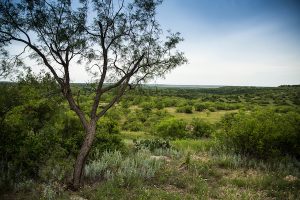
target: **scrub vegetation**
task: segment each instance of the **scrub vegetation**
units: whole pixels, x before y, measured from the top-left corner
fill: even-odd
[[[145,85],[151,80],[162,78],[174,68],[187,63],[185,55],[178,47],[183,40],[179,32],[163,31],[156,15],[162,0],[82,0],[78,1],[62,0],[0,0],[0,78],[13,78],[14,82],[0,82],[0,199],[80,199],[210,199],[300,199],[300,85],[273,87],[219,87],[212,88]],[[76,66],[86,70],[90,80],[87,84],[72,83]],[[35,66],[41,67],[40,74],[34,74]]]
[[[84,135],[84,131],[76,114],[68,109],[68,104],[61,95],[58,86],[52,78],[47,74],[37,76],[29,74],[15,83],[0,83],[1,128],[0,169],[1,199],[166,199],[299,199],[300,181],[300,109],[299,104],[300,86],[285,86],[269,88],[253,87],[190,88],[178,87],[174,88],[149,86],[142,86],[128,92],[97,124],[97,133],[85,167],[83,180],[84,186],[75,192],[68,189],[68,185],[72,179],[73,166]],[[92,102],[88,100],[94,95],[90,91],[92,86],[83,84],[73,84],[72,88],[76,93],[75,99],[82,109],[87,109]],[[103,102],[109,102],[114,95],[114,90],[103,97]],[[192,112],[182,112],[181,108],[189,108]]]

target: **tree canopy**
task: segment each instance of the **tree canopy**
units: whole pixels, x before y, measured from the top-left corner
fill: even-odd
[[[25,64],[27,57],[48,69],[60,87],[63,95],[67,100],[71,109],[77,114],[87,134],[76,162],[75,167],[80,165],[74,175],[74,179],[81,175],[83,166],[95,136],[96,123],[101,116],[117,102],[126,91],[136,84],[158,77],[164,76],[170,70],[186,62],[184,54],[176,49],[178,44],[183,40],[178,33],[169,32],[163,39],[164,34],[156,18],[156,7],[161,4],[163,0],[94,0],[90,1],[86,0],[75,1],[65,0],[23,0],[19,1],[3,0],[0,4],[0,25],[1,75],[8,75],[9,71],[18,69]],[[79,67],[84,67],[90,74],[96,86],[94,90],[95,94],[89,113],[85,113],[75,101],[70,82],[70,72]],[[100,110],[98,109],[101,96],[112,89],[116,89],[116,95]],[[11,55],[14,43],[21,43],[24,48],[19,54]]]

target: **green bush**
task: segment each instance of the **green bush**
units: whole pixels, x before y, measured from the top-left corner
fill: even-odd
[[[187,124],[185,121],[177,119],[171,118],[169,119],[162,120],[157,126],[156,129],[158,135],[164,138],[182,138],[187,136],[187,132],[186,130]]]
[[[150,150],[141,150],[125,158],[119,151],[105,152],[100,156],[96,157],[96,159],[88,163],[85,167],[85,176],[91,181],[104,178],[107,180],[118,180],[119,183],[124,186],[135,186],[140,183],[140,181],[154,177],[157,171],[162,167],[163,161],[158,159],[151,158]]]
[[[164,98],[160,101],[164,104],[165,107],[174,107],[178,105],[178,100],[175,98],[171,98],[167,97],[169,98]]]
[[[97,126],[97,131],[95,139],[95,140],[93,144],[94,151],[93,149],[90,157],[93,157],[93,152],[96,151],[102,152],[107,151],[112,151],[116,150],[123,151],[125,150],[125,146],[120,136],[120,129],[118,123],[112,119],[110,118],[104,117],[98,121]]]
[[[35,177],[37,176],[37,172],[42,161],[47,158],[48,155],[55,144],[60,142],[60,138],[59,131],[54,128],[52,123],[55,118],[58,117],[52,110],[58,107],[51,106],[53,109],[45,105],[45,101],[39,100],[40,101],[35,101],[14,107],[11,111],[6,114],[1,126],[0,135],[1,142],[0,151],[1,157],[0,163],[5,172],[10,172],[13,177],[9,177],[12,179],[17,179],[22,176],[28,176]]]
[[[168,140],[154,139],[150,139],[152,140],[145,139],[147,140],[140,140],[138,141],[134,140],[134,146],[136,150],[147,149],[151,150],[149,151],[154,151],[156,149],[170,149],[171,147],[171,146]]]
[[[200,111],[199,112],[203,111],[208,108],[205,104],[197,103],[194,105],[196,111]]]
[[[193,113],[193,107],[190,105],[184,105],[186,106],[181,106],[176,109],[176,112],[181,113],[189,113],[187,114]]]
[[[67,155],[67,151],[59,146],[57,146],[52,152],[48,159],[43,162],[39,169],[39,176],[40,180],[48,184],[54,183],[57,182],[62,182],[67,183],[69,178],[71,177],[73,170],[73,165],[75,161],[75,157],[68,157]]]
[[[104,133],[97,133],[96,136],[93,146],[92,152],[90,156],[92,159],[93,155],[93,152],[97,150],[101,152],[114,150],[118,150],[123,152],[126,150],[125,145],[122,141],[120,135]]]
[[[233,104],[225,103],[218,102],[214,104],[214,107],[218,110],[233,110],[237,109],[241,107],[241,105],[236,103]]]
[[[148,118],[149,112],[144,112],[140,110],[136,110],[135,112],[132,112],[127,115],[126,120],[123,124],[122,127],[123,130],[135,131],[139,131],[143,130],[144,126],[144,124]]]
[[[142,111],[145,112],[151,112],[151,111],[154,107],[154,103],[152,102],[144,102],[139,106],[142,107]]]
[[[0,97],[0,128],[0,139],[1,143],[0,148],[0,190],[5,187],[7,189],[17,182],[30,178],[34,179],[38,178],[42,181],[64,181],[73,164],[72,160],[76,157],[83,140],[84,132],[81,124],[78,118],[74,112],[66,108],[66,102],[62,101],[59,91],[56,91],[56,85],[51,86],[49,78],[40,79],[30,76],[27,80],[23,80],[18,83],[1,85],[0,92],[5,98]],[[106,117],[101,119],[97,125],[97,133],[94,146],[101,151],[110,150],[124,150],[124,145],[119,136],[118,116],[116,117],[119,111],[114,108]]]
[[[197,137],[195,138],[205,137],[209,137],[211,134],[213,130],[213,128],[211,124],[203,120],[198,118],[194,118],[191,123],[192,128],[191,133],[192,131],[192,136]]]
[[[163,103],[161,99],[158,99],[155,103],[154,107],[158,109],[159,110],[164,109],[162,108],[166,107],[164,103]]]
[[[218,110],[214,107],[210,107],[207,109],[211,112],[216,112]]]
[[[226,115],[221,121],[222,131],[215,135],[228,147],[232,149],[236,152],[264,159],[286,155],[294,156],[300,159],[300,115],[292,112],[286,113],[277,113],[271,110],[266,110],[262,111],[258,111],[251,113],[242,113]]]
[[[79,150],[79,148],[81,144],[84,137],[84,131],[80,122],[78,118],[73,111],[67,111],[65,112],[60,114],[60,117],[56,119],[56,126],[55,126],[53,131],[59,131],[59,133],[58,133],[61,138],[61,143],[60,143],[63,148],[63,149],[67,150],[69,155],[71,155],[76,156]]]
[[[134,131],[134,132],[139,131],[141,131],[143,127],[143,123],[138,120],[129,120],[131,121],[126,121],[123,125],[123,127],[122,125],[123,130]]]
[[[109,117],[102,117],[97,123],[97,132],[101,134],[120,134],[120,130],[119,125],[117,121]]]
[[[148,117],[146,121],[143,124],[144,128],[143,131],[151,133],[155,133],[156,129],[156,125],[162,120],[167,118],[171,116],[170,115],[167,111],[163,110],[156,110],[158,111],[151,112]]]

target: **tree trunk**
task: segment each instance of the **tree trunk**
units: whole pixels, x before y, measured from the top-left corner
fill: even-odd
[[[95,136],[96,131],[96,127],[95,123],[91,123],[87,128],[85,138],[78,155],[75,163],[73,175],[72,188],[74,190],[78,190],[80,187],[82,183],[84,166],[85,166],[86,160],[92,146]]]

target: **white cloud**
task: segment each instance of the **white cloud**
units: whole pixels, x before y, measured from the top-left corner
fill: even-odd
[[[284,26],[279,23],[266,23],[264,22],[258,23],[256,19],[243,24],[229,27],[225,30],[221,31],[215,31],[216,27],[203,23],[197,26],[202,26],[201,30],[206,29],[205,33],[198,32],[194,30],[194,35],[187,38],[182,48],[185,52],[189,60],[189,65],[175,69],[171,74],[167,75],[165,80],[156,80],[157,83],[181,84],[238,85],[251,85],[274,86],[282,84],[300,84],[300,50],[299,46],[295,45],[292,39],[282,33]]]

